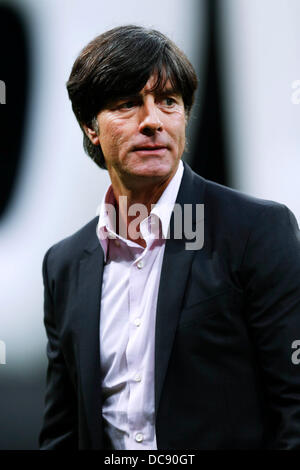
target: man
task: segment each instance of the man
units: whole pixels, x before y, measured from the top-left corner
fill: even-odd
[[[294,341],[300,338],[300,240],[295,216],[284,206],[274,202],[256,199],[204,179],[193,172],[181,159],[185,144],[185,127],[193,102],[197,81],[193,68],[183,53],[167,38],[159,32],[135,26],[122,26],[100,35],[83,50],[75,62],[67,86],[75,115],[84,133],[84,148],[99,166],[108,170],[111,181],[97,217],[76,233],[48,250],[43,265],[45,292],[45,324],[48,337],[48,367],[45,417],[40,439],[41,449],[252,449],[261,448],[300,449],[300,378],[297,366],[292,360]],[[202,204],[205,210],[204,243],[187,243],[203,226]],[[187,207],[192,208],[190,221],[184,216]],[[187,222],[191,222],[191,232],[185,230]]]

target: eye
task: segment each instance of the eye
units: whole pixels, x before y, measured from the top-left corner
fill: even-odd
[[[164,104],[169,107],[175,104],[176,103],[175,99],[170,97],[167,97],[163,99],[163,104]]]
[[[119,106],[120,109],[129,109],[133,108],[136,104],[133,100],[127,100],[129,101],[122,102]]]

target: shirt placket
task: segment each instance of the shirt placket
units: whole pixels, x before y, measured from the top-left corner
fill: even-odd
[[[130,435],[130,439],[135,447],[140,448],[148,437],[147,424],[143,411],[143,401],[145,382],[146,378],[145,375],[147,372],[144,366],[145,334],[146,336],[145,325],[146,320],[143,310],[143,305],[141,302],[141,296],[146,287],[147,271],[147,260],[149,252],[149,243],[146,249],[135,260],[130,267],[129,282],[129,338],[126,353],[126,358],[128,367],[129,387],[128,414],[128,420]]]

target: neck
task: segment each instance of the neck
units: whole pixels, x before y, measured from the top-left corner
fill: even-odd
[[[149,216],[153,205],[157,202],[171,180],[175,173],[173,173],[165,178],[159,178],[159,180],[143,181],[138,181],[138,184],[132,184],[124,183],[121,179],[110,174],[114,194],[116,201],[117,229],[117,233],[123,236],[126,234],[126,238],[137,243],[145,248],[147,244],[140,233],[140,223]],[[134,236],[134,233],[139,233],[139,237]]]

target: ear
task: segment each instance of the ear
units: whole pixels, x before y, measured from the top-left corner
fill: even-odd
[[[100,145],[100,142],[99,137],[96,131],[94,131],[91,127],[90,129],[87,125],[83,124],[83,128],[85,133],[90,140],[94,145]]]

